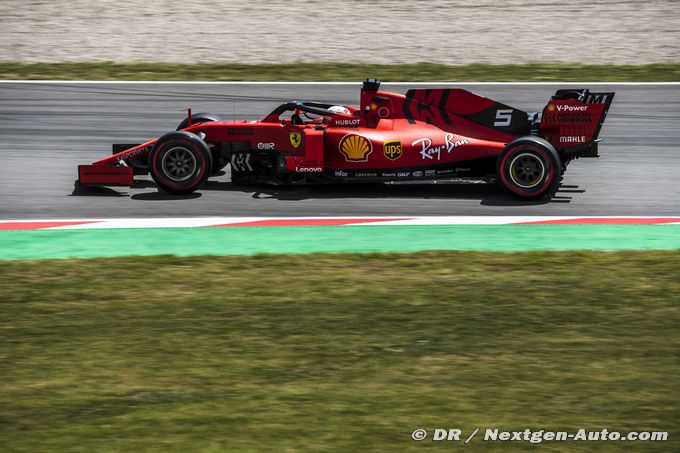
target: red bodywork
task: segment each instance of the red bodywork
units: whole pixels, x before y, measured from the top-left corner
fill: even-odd
[[[540,123],[537,115],[521,111],[463,89],[415,89],[403,94],[380,91],[378,81],[366,81],[361,91],[359,108],[347,107],[349,114],[327,112],[329,105],[310,103],[311,113],[319,116],[299,124],[283,115],[287,110],[297,114],[303,103],[285,104],[260,121],[217,121],[193,124],[183,130],[200,135],[213,153],[224,153],[234,172],[248,179],[261,179],[270,175],[272,180],[301,182],[323,178],[347,180],[395,180],[428,178],[494,176],[496,159],[508,143],[521,136],[538,135],[552,143],[566,163],[574,157],[597,155],[596,139],[614,93],[591,94],[586,90],[560,90],[544,108]],[[156,141],[152,140],[107,157],[92,164],[79,166],[79,182],[88,185],[133,185],[132,162],[147,159]]]

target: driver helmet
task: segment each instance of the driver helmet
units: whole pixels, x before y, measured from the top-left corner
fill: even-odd
[[[340,113],[350,115],[351,113],[349,109],[343,106],[337,105],[333,105],[335,106],[331,106],[328,110],[332,113]]]

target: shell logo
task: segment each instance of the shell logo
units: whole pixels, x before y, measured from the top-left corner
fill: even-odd
[[[553,104],[549,104],[548,107],[548,111],[552,112],[553,111],[555,110],[555,105]]]
[[[339,149],[344,156],[346,161],[355,162],[364,162],[368,161],[368,156],[372,151],[372,146],[369,140],[362,136],[355,134],[346,134],[339,143]]]

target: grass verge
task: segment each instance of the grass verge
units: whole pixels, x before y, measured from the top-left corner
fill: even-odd
[[[416,451],[451,448],[450,443],[412,442],[409,434],[414,428],[459,427],[468,433],[475,428],[570,430],[589,429],[669,431],[670,443],[627,443],[637,451],[677,450],[680,389],[680,279],[680,251],[668,252],[578,252],[503,254],[460,252],[423,252],[415,254],[266,255],[251,257],[157,257],[81,260],[0,262],[0,437],[3,451]],[[543,443],[541,451],[619,451],[620,443]],[[526,451],[526,443],[490,443],[476,439],[469,451]]]
[[[134,63],[95,62],[91,63],[31,63],[5,62],[0,64],[0,79],[100,80],[159,80],[238,81],[242,80],[257,81],[348,81],[359,82],[368,77],[375,77],[385,81],[488,81],[492,82],[511,81],[531,82],[544,81],[604,81],[608,82],[645,81],[653,82],[668,81],[680,81],[680,63],[649,64],[643,65],[589,65],[564,63],[512,65],[494,65],[476,64],[453,66],[430,63],[383,65],[375,64],[340,63],[301,63],[252,65],[236,63],[210,64]]]

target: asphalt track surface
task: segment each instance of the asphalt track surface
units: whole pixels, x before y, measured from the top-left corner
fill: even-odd
[[[335,185],[286,189],[270,186],[231,186],[228,171],[194,194],[178,198],[158,190],[148,178],[133,188],[74,189],[77,165],[90,163],[110,153],[110,143],[140,143],[174,129],[191,105],[194,112],[215,112],[227,118],[260,118],[280,103],[290,99],[326,100],[341,104],[358,104],[360,84],[206,84],[24,83],[0,83],[0,156],[4,165],[0,185],[0,219],[28,219],[215,216],[504,215],[678,215],[680,209],[680,85],[591,85],[592,90],[615,90],[617,94],[601,134],[600,158],[575,160],[569,167],[562,186],[552,200],[519,203],[494,185]],[[536,111],[542,108],[556,88],[587,87],[583,84],[535,85],[458,84],[476,92],[521,109]],[[383,89],[404,92],[411,84],[384,84]]]

